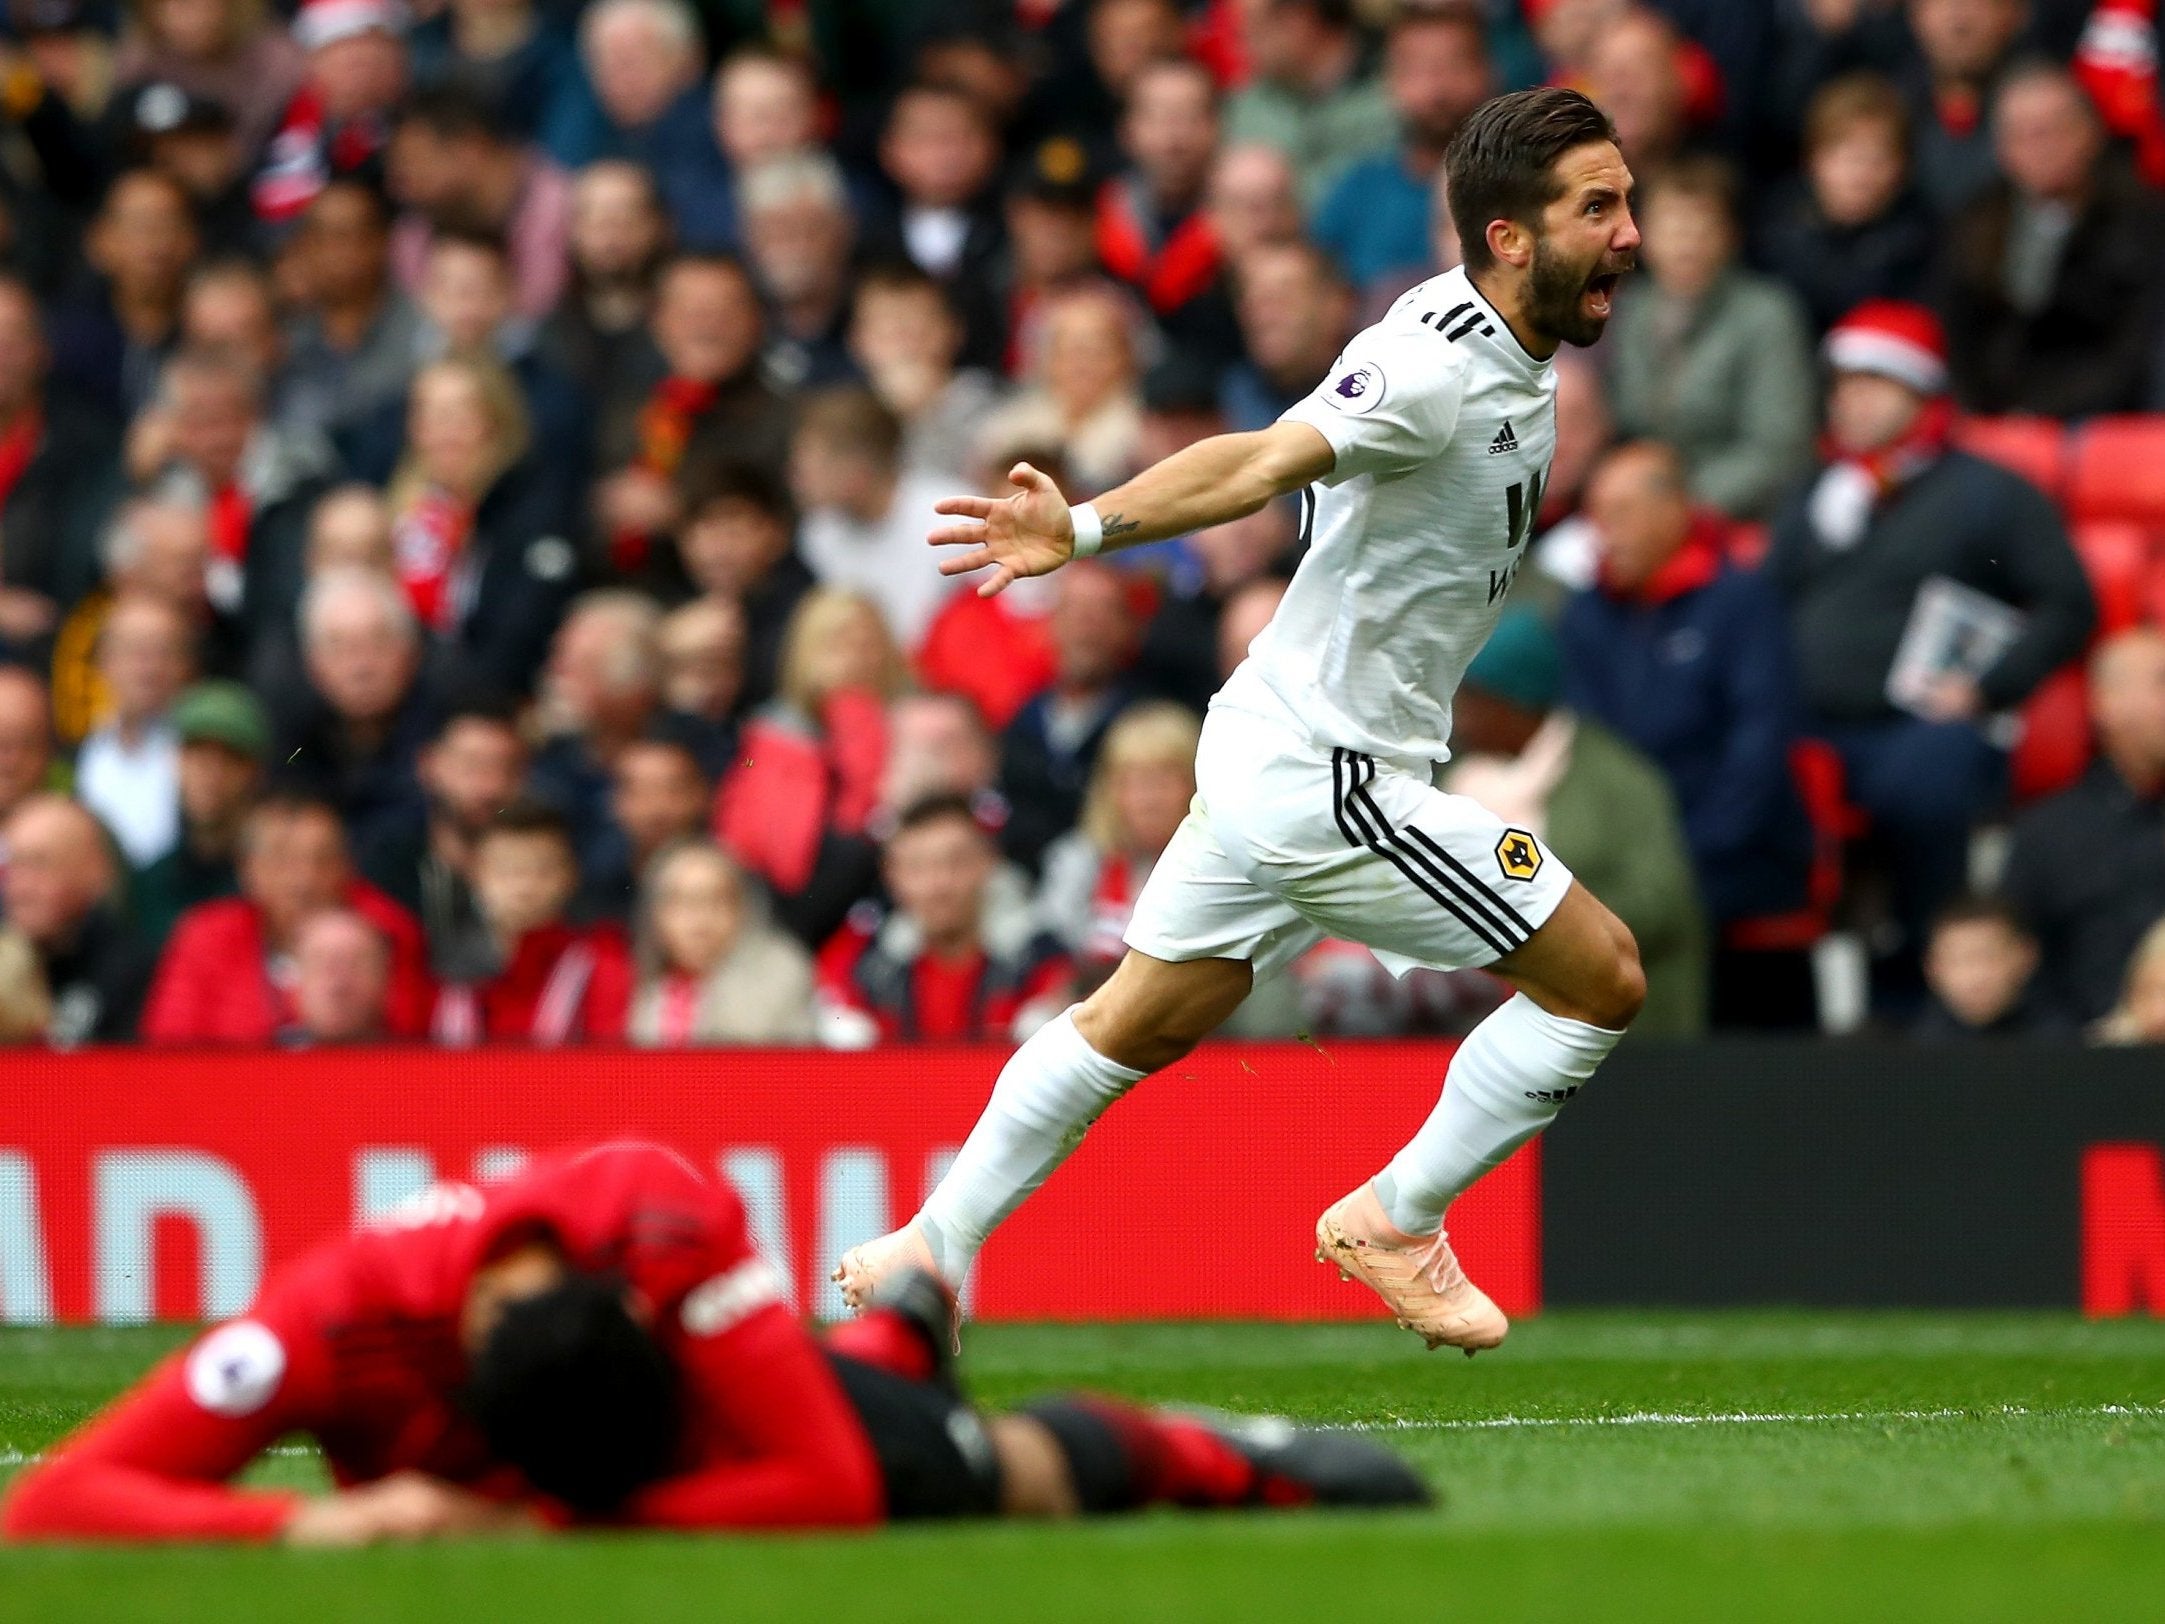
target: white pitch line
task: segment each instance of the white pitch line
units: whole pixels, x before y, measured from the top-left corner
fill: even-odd
[[[1689,1427],[1777,1424],[1830,1424],[1867,1422],[2040,1417],[2050,1418],[2165,1417],[2165,1405],[2109,1405],[2038,1409],[2021,1406],[1825,1412],[1626,1412],[1610,1415],[1565,1417],[1511,1416],[1425,1420],[1398,1418],[1376,1422],[1323,1424],[1322,1429],[1357,1432],[1400,1431],[1408,1432],[1658,1426]],[[0,1469],[35,1464],[42,1455],[0,1448]],[[319,1453],[309,1446],[279,1446],[265,1452],[275,1456],[302,1457]]]
[[[2165,1416],[2165,1406],[2108,1404],[2100,1406],[2033,1409],[2021,1406],[1828,1412],[1624,1412],[1611,1415],[1564,1417],[1516,1416],[1423,1420],[1399,1418],[1381,1422],[1338,1424],[1332,1430],[1363,1431],[1459,1431],[1548,1428],[1669,1426],[1682,1427],[1772,1424],[1830,1424],[1887,1421],[1925,1421],[1990,1418],[2052,1417],[2086,1418],[2119,1416],[2147,1418]]]

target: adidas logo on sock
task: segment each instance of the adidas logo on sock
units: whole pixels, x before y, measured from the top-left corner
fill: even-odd
[[[1488,454],[1492,456],[1518,450],[1518,442],[1510,422],[1507,419],[1488,447]]]

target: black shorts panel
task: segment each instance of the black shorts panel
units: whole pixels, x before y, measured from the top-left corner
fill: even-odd
[[[883,1477],[889,1520],[983,1517],[997,1513],[1000,1499],[998,1464],[988,1436],[977,1414],[952,1393],[933,1383],[914,1381],[830,1351],[826,1355],[869,1438]]]

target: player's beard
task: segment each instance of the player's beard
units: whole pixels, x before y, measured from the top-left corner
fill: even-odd
[[[1571,263],[1553,250],[1547,237],[1537,237],[1529,272],[1527,312],[1531,324],[1539,331],[1563,342],[1582,347],[1592,346],[1603,335],[1608,317],[1589,313],[1583,302],[1597,276],[1615,277],[1631,267],[1631,258],[1617,264],[1606,255],[1591,268]]]

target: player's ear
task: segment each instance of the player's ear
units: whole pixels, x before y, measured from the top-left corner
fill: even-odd
[[[1534,233],[1522,223],[1509,218],[1500,218],[1490,222],[1485,233],[1489,250],[1496,260],[1522,270],[1530,266],[1534,253]]]

